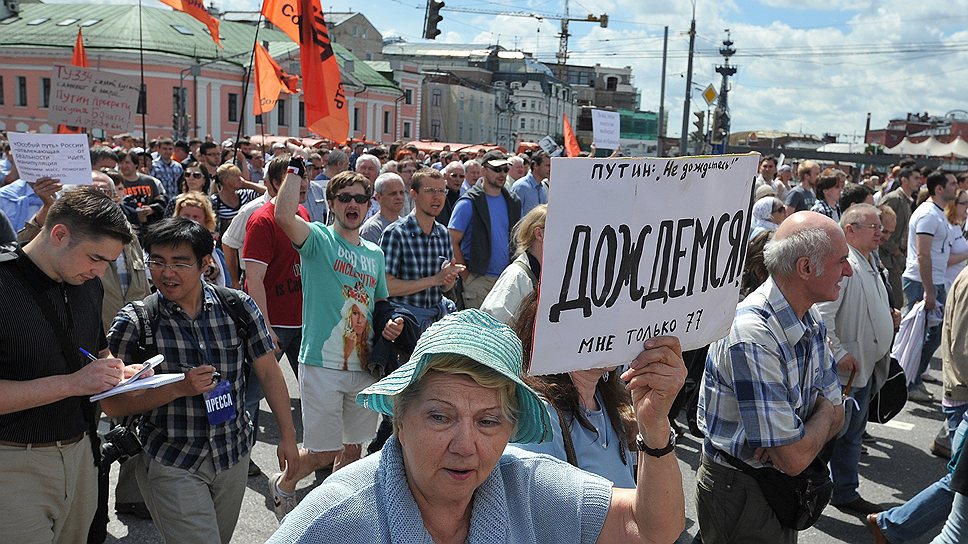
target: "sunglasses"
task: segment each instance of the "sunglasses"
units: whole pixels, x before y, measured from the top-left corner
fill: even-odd
[[[342,203],[348,203],[352,201],[356,202],[358,204],[364,204],[368,202],[370,198],[364,194],[358,194],[343,193],[335,195],[337,200]]]
[[[509,167],[505,165],[505,166],[496,167],[488,166],[486,167],[494,172],[498,172],[505,173],[509,172]]]
[[[189,173],[185,173],[186,177],[195,178],[200,178],[204,177],[203,173],[199,172],[187,172]]]

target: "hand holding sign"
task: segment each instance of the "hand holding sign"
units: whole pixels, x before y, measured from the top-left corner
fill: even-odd
[[[683,384],[687,373],[682,357],[682,351],[678,338],[669,336],[655,337],[644,344],[645,349],[632,361],[629,369],[622,374],[622,378],[627,384],[632,397],[636,418],[643,435],[647,429],[666,425],[672,404]]]

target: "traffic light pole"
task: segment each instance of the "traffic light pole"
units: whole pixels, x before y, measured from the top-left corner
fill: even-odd
[[[687,147],[692,85],[693,56],[694,52],[695,33],[695,3],[693,3],[693,12],[689,34],[689,51],[687,69],[683,117],[682,118],[682,127],[680,141],[680,156],[688,155],[688,147]]]

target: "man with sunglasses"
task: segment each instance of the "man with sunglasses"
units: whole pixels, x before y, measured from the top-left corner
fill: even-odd
[[[454,161],[445,165],[442,171],[448,192],[447,192],[443,208],[438,215],[436,220],[443,225],[448,225],[452,215],[453,209],[461,195],[461,188],[465,175],[464,165],[458,161]]]
[[[483,301],[501,273],[508,265],[513,254],[511,230],[521,217],[521,203],[517,196],[510,192],[505,186],[509,163],[505,154],[496,149],[485,154],[482,160],[483,169],[481,182],[467,190],[455,206],[448,226],[451,236],[455,263],[467,266],[462,275],[464,286],[464,297],[466,308],[479,308]]]
[[[371,181],[357,172],[342,172],[328,181],[326,193],[334,224],[327,226],[317,222],[308,222],[296,214],[302,179],[292,174],[287,175],[275,200],[275,221],[295,247],[300,256],[303,299],[303,333],[299,355],[299,371],[304,429],[304,442],[298,465],[269,479],[276,515],[280,519],[296,506],[295,489],[300,480],[331,463],[334,471],[361,458],[361,445],[373,439],[377,426],[377,414],[355,404],[356,394],[376,381],[368,371],[370,347],[376,333],[393,342],[403,329],[402,319],[390,320],[382,331],[374,331],[373,314],[376,303],[388,297],[384,255],[378,246],[360,237],[360,228],[364,221],[373,191]]]

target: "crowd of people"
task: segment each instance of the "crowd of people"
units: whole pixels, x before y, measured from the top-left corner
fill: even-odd
[[[684,531],[686,499],[675,451],[680,406],[703,445],[694,498],[702,543],[792,542],[828,503],[867,522],[875,542],[899,543],[932,532],[938,544],[968,539],[968,464],[959,461],[968,419],[968,350],[966,346],[968,178],[903,161],[887,172],[852,173],[804,160],[793,166],[762,156],[756,181],[748,250],[734,322],[726,338],[684,355],[675,337],[653,337],[634,360],[565,374],[529,376],[540,281],[552,163],[544,151],[508,155],[498,150],[424,152],[410,145],[316,145],[278,138],[273,143],[152,140],[146,144],[124,134],[91,146],[91,179],[22,181],[5,143],[0,178],[0,253],[0,346],[0,482],[7,486],[2,533],[17,542],[103,542],[110,452],[122,461],[115,492],[115,513],[150,518],[166,542],[230,542],[238,521],[247,478],[268,470],[271,501],[281,525],[271,542],[389,542],[393,538],[439,542],[673,542]],[[941,346],[945,395],[939,404],[945,418],[931,451],[951,460],[949,473],[905,504],[889,508],[862,498],[858,474],[870,404],[887,379],[901,315],[928,323],[917,347],[907,399],[936,407],[924,384],[930,359]],[[88,402],[87,397],[116,387],[157,353],[165,357],[153,372],[184,375],[171,384]],[[279,427],[278,470],[257,466],[251,459],[263,399]],[[280,362],[285,358],[298,381],[301,410],[294,414]],[[821,482],[817,512],[788,491]],[[295,489],[319,470],[329,474],[300,503]],[[100,410],[113,422],[110,437],[97,434]]]

